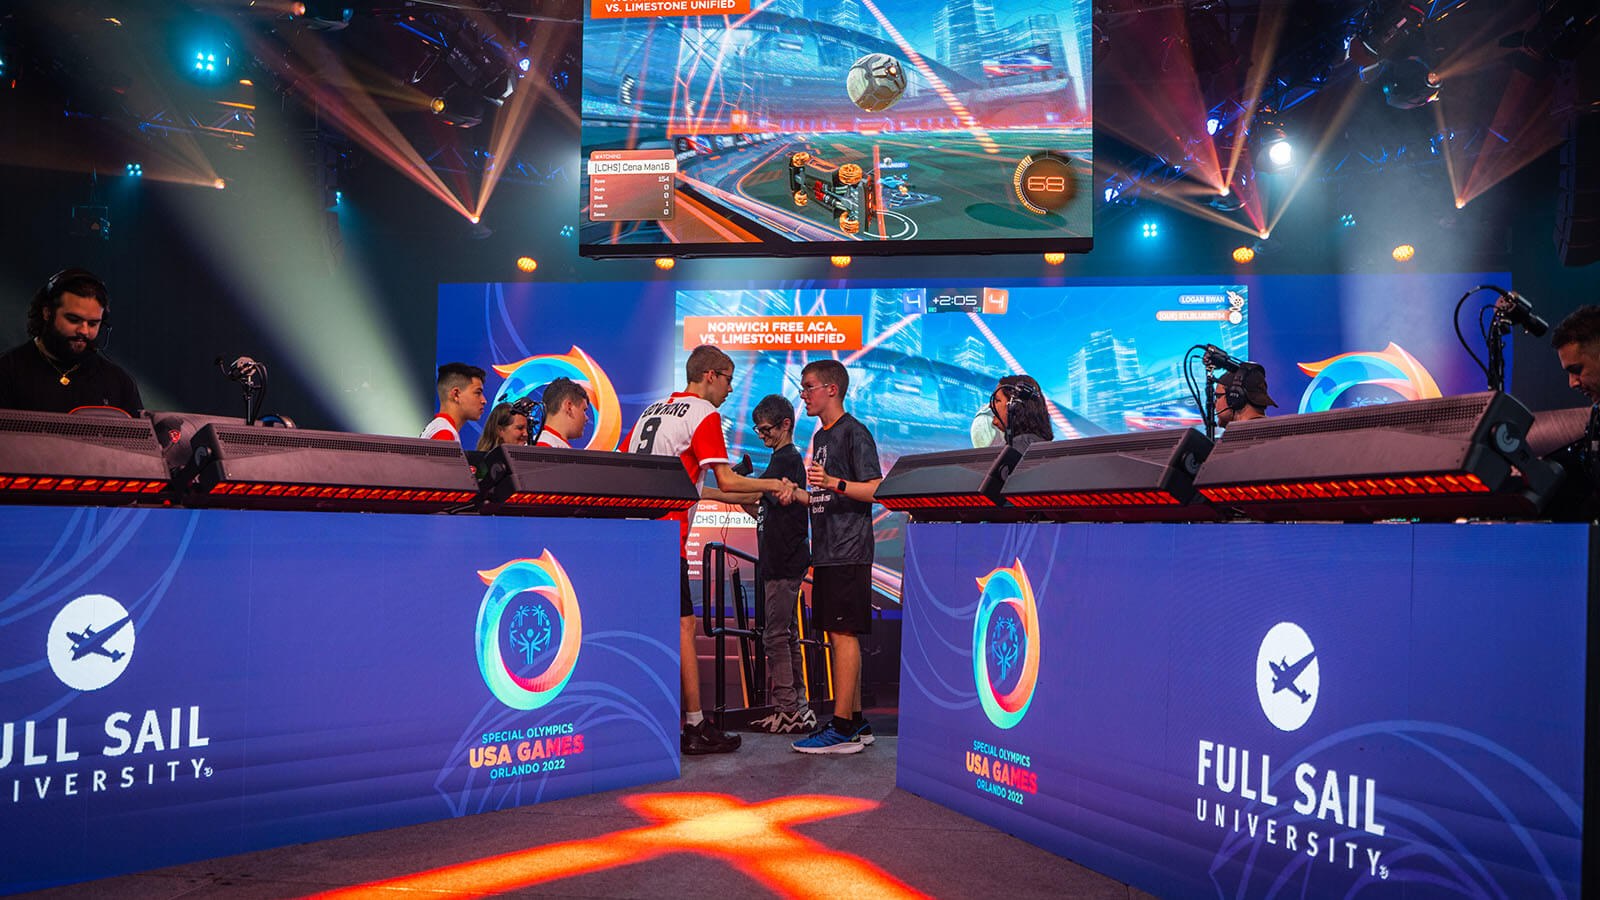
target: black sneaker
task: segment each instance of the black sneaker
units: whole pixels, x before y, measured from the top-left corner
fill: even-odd
[[[737,751],[743,742],[739,735],[721,731],[707,718],[698,725],[686,725],[681,740],[681,751],[687,755],[699,755]]]

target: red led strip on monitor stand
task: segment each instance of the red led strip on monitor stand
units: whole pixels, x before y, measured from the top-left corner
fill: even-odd
[[[997,506],[991,497],[980,494],[962,495],[912,496],[902,496],[878,500],[887,509],[899,510],[966,508],[991,508]]]
[[[14,476],[0,475],[0,491],[56,492],[90,494],[136,494],[145,495],[158,493],[168,486],[168,482],[140,479],[122,479],[21,475]]]
[[[210,488],[209,493],[215,495],[261,497],[278,497],[376,502],[435,503],[469,503],[477,497],[476,492],[418,489],[394,489],[346,486],[306,485],[258,482],[221,482]]]
[[[1282,501],[1317,499],[1362,499],[1387,496],[1412,496],[1487,493],[1490,489],[1476,474],[1442,473],[1429,475],[1360,479],[1335,479],[1312,481],[1267,483],[1203,488],[1201,492],[1209,501],[1224,503],[1268,503]]]
[[[1095,507],[1181,505],[1177,499],[1164,491],[1099,491],[1095,492],[1071,492],[1012,495],[1007,498],[1014,506],[1026,508],[1088,508]]]

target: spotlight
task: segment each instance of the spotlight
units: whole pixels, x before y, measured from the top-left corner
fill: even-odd
[[[342,194],[342,190],[334,190],[334,204],[338,205],[342,204],[343,195]]]
[[[1419,57],[1411,56],[1388,63],[1383,69],[1379,82],[1387,104],[1400,109],[1414,109],[1438,100],[1443,79]]]
[[[307,11],[305,3],[301,2],[295,2],[290,4],[289,13],[290,17],[304,17]]]
[[[672,270],[675,266],[675,259],[668,257],[660,257],[655,260],[655,266],[659,269],[665,271]]]
[[[126,165],[125,170],[126,174],[131,177],[141,177],[143,173],[142,165],[137,163],[130,163]]]
[[[190,72],[196,78],[208,81],[219,79],[231,65],[231,59],[225,46],[221,47],[207,47],[196,50],[190,63]]]
[[[212,187],[217,190],[223,190],[226,188],[226,184],[225,180],[219,177],[212,182]]]
[[[1357,223],[1355,214],[1347,213],[1340,216],[1339,223],[1340,227],[1349,228],[1354,227]]]
[[[1392,256],[1394,260],[1401,263],[1405,263],[1410,261],[1414,258],[1416,251],[1413,245],[1407,244],[1402,244],[1395,247],[1392,252]]]
[[[835,255],[830,257],[830,261],[833,266],[837,268],[843,268],[847,267],[851,264],[852,258],[847,255]]]
[[[577,230],[575,226],[569,224],[567,225],[563,225],[560,230],[560,236],[564,238],[570,238],[576,236]]]
[[[1233,250],[1232,257],[1235,263],[1242,265],[1248,264],[1253,261],[1256,255],[1256,251],[1252,248],[1248,246],[1240,246]]]
[[[533,273],[537,268],[537,261],[530,257],[526,256],[521,256],[516,261],[516,266],[519,271],[526,273]]]
[[[1142,222],[1142,237],[1148,239],[1159,237],[1159,227],[1158,223],[1152,221]]]
[[[524,73],[530,72],[531,64],[531,58],[524,57],[518,60],[517,66],[520,71]]]
[[[440,97],[435,97],[430,101],[429,106],[430,110],[435,114],[443,114],[446,105],[444,99],[441,95]]]
[[[1256,166],[1258,170],[1271,172],[1289,168],[1294,162],[1293,148],[1282,125],[1275,121],[1269,112],[1256,120],[1252,134],[1256,150]]]
[[[1044,253],[1044,261],[1049,265],[1054,266],[1061,265],[1064,261],[1066,256],[1064,252],[1054,251]]]
[[[1205,125],[1207,134],[1214,136],[1218,131],[1221,125],[1221,120],[1214,116],[1207,119]]]
[[[1270,231],[1266,230],[1263,230],[1258,233],[1259,238],[1264,241],[1270,239]]]
[[[480,223],[481,217],[475,214],[468,217],[471,224],[476,225]]]

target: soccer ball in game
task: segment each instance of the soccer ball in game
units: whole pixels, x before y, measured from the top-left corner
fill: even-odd
[[[846,90],[850,99],[865,112],[878,112],[887,110],[903,96],[907,83],[903,66],[898,60],[886,54],[872,53],[861,57],[851,66],[846,79]]]

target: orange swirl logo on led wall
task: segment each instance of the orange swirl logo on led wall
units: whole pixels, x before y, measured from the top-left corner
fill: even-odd
[[[494,404],[514,402],[539,392],[552,381],[560,377],[570,378],[586,389],[594,415],[593,430],[585,449],[611,451],[617,449],[621,434],[621,411],[618,396],[609,378],[601,367],[579,347],[573,345],[567,354],[532,356],[517,362],[492,366],[495,372],[505,379],[496,394]]]
[[[1297,364],[1300,370],[1313,378],[1302,396],[1298,412],[1304,413],[1441,397],[1441,392],[1435,380],[1419,361],[1392,341],[1382,352],[1359,351],[1340,354],[1318,362]]]

